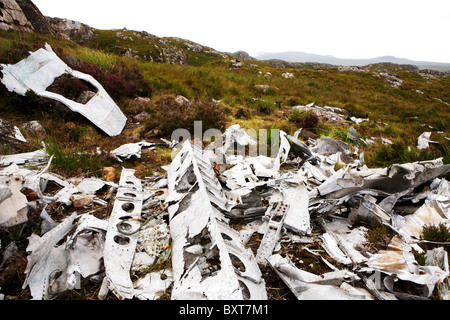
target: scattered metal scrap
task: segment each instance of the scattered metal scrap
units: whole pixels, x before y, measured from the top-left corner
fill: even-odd
[[[242,203],[234,204],[221,200],[211,213],[221,221],[224,216],[244,222],[262,219],[263,224],[257,231],[264,234],[256,254],[256,260],[260,265],[268,263],[299,299],[402,299],[412,297],[399,294],[394,287],[396,281],[408,281],[427,288],[425,296],[412,298],[429,298],[434,288],[449,278],[448,270],[435,266],[418,266],[411,249],[422,251],[418,243],[423,226],[443,223],[449,226],[449,204],[448,181],[438,178],[450,172],[450,165],[444,165],[441,159],[394,165],[387,168],[369,169],[361,162],[359,154],[349,152],[347,144],[331,139],[319,139],[310,146],[280,131],[280,151],[275,159],[267,159],[263,157],[238,157],[221,152],[228,166],[220,174],[207,173],[210,182],[216,175],[221,183],[220,189],[214,181],[214,193],[238,194]],[[182,241],[174,255],[174,265],[177,258],[183,267],[178,271],[179,277],[186,276],[189,280],[180,278],[179,282],[188,281],[190,290],[202,289],[201,278],[209,273],[198,271],[195,282],[187,275],[192,271],[188,266],[197,265],[200,253],[205,251],[196,247],[202,242],[200,238],[195,241],[186,234],[206,236],[205,232],[191,225],[194,221],[199,223],[199,212],[194,209],[204,202],[209,204],[208,195],[198,198],[198,180],[204,181],[205,174],[196,174],[189,159],[184,165],[178,161],[169,171],[169,201],[177,205],[171,209],[171,232],[174,239],[181,234]],[[281,249],[279,244],[294,236],[303,237],[319,244],[334,262],[352,270],[340,269],[322,257],[323,261],[331,271],[320,276],[296,268],[288,258],[275,253]],[[384,226],[396,234],[386,250],[371,255],[364,247],[368,230],[365,226]],[[416,203],[425,199],[425,203],[410,214],[401,213],[403,203],[411,201]],[[186,155],[194,152],[198,160],[202,155],[201,150],[187,152],[187,142],[177,158],[190,157]],[[190,264],[181,263],[191,249],[195,251],[196,260]],[[181,208],[190,213],[190,219],[185,216],[183,221],[174,226]],[[312,222],[324,231],[318,237],[311,234]],[[238,127],[233,127],[236,140],[247,138]],[[297,165],[297,169],[283,170],[283,164]],[[414,191],[429,185],[429,191],[418,192]],[[297,212],[291,220],[287,219],[292,209]],[[175,188],[183,185],[181,194]],[[179,231],[180,225],[188,230]],[[208,296],[204,294],[194,298]],[[212,165],[201,165],[208,168]]]
[[[130,278],[132,273],[149,268],[158,260],[170,258],[161,255],[167,248],[169,233],[168,227],[161,218],[152,215],[154,207],[162,206],[163,197],[154,193],[144,195],[141,180],[134,177],[134,170],[123,168],[119,185],[96,178],[74,179],[69,181],[48,172],[48,165],[39,171],[23,168],[14,163],[0,171],[0,213],[1,229],[12,233],[18,232],[15,227],[23,226],[27,220],[27,213],[39,211],[42,222],[39,235],[34,233],[28,238],[28,263],[25,271],[26,277],[22,289],[29,287],[32,299],[41,300],[54,299],[65,295],[68,290],[79,289],[84,281],[92,281],[99,284],[103,282],[98,295],[98,299],[104,299],[110,289],[119,299],[156,299],[165,291],[151,286],[150,280],[166,288],[170,286],[172,278],[170,269],[157,271],[161,279],[161,271],[168,277],[164,280],[155,280],[153,273],[143,272],[138,282],[133,283]],[[70,196],[75,194],[91,195],[96,200],[85,207],[81,207],[59,222],[55,222],[49,214],[55,205],[64,210],[73,206]],[[104,219],[96,218],[93,214],[108,205],[109,200],[113,201],[111,216]],[[147,220],[143,222],[144,213],[142,209],[145,201],[153,203],[146,209]],[[103,199],[98,198],[96,193],[105,188],[110,188]],[[36,197],[29,201],[23,190],[35,193]],[[162,185],[160,179],[147,185]],[[52,195],[45,190],[52,184]],[[7,265],[7,261],[3,261],[2,266]],[[115,196],[111,198],[111,191]]]
[[[170,165],[165,167],[166,173],[137,180],[132,169],[123,169],[119,184],[94,178],[66,180],[48,172],[49,164],[40,170],[30,170],[13,163],[0,171],[0,225],[7,230],[25,224],[28,210],[38,210],[42,223],[40,236],[33,233],[29,238],[26,278],[22,288],[29,287],[33,299],[54,299],[73,289],[78,289],[85,280],[94,281],[101,287],[97,297],[104,300],[110,290],[118,299],[157,299],[171,285],[171,299],[268,299],[269,289],[260,269],[268,265],[297,299],[429,299],[435,292],[440,299],[448,299],[449,276],[448,255],[443,242],[439,248],[423,252],[421,234],[425,226],[438,225],[450,226],[450,184],[444,177],[450,170],[441,159],[393,165],[387,168],[371,169],[365,166],[358,152],[348,152],[348,146],[331,139],[300,141],[297,134],[290,136],[281,131],[279,152],[273,157],[236,155],[228,150],[235,144],[254,144],[253,140],[237,125],[224,133],[225,140],[213,154],[186,140]],[[68,208],[76,206],[71,200],[75,194],[93,197],[93,201],[56,223],[49,214],[52,205]],[[393,234],[384,249],[372,251],[367,247],[367,232],[374,227],[384,227]],[[305,266],[298,252],[288,249],[297,244],[323,264],[322,272],[316,273]],[[405,293],[397,288],[404,281],[419,288],[416,293]],[[101,219],[92,214],[109,205],[112,209],[109,216]],[[427,261],[423,266],[417,263],[414,252],[426,253]],[[158,261],[170,262],[172,267],[149,271]],[[232,222],[243,226],[239,232],[231,227]],[[249,241],[255,235],[260,237],[260,242]],[[106,195],[100,198],[98,192],[106,189]],[[225,160],[222,166],[214,162],[219,159]],[[0,269],[8,264],[3,258]]]
[[[210,162],[204,158],[202,150],[186,141],[183,147],[173,161],[168,170],[168,182],[169,192],[167,200],[170,222],[170,228],[173,241],[173,259],[174,287],[172,291],[172,299],[267,299],[264,282],[251,250],[246,250],[243,246],[237,233],[228,227],[227,220],[221,211],[229,211],[232,204],[225,196],[219,183],[215,176]],[[243,269],[236,267],[243,264]]]
[[[109,287],[120,299],[130,299],[134,296],[133,289],[133,285],[130,276],[131,267],[136,249],[138,238],[137,233],[131,233],[130,231],[139,227],[138,219],[140,218],[142,209],[142,190],[141,181],[134,176],[134,170],[128,169],[123,169],[113,209],[110,216],[106,234],[104,256],[104,261],[106,274],[105,281],[109,282]]]
[[[136,143],[131,143],[125,144],[111,151],[111,155],[113,155],[118,161],[122,162],[122,159],[129,159],[134,156],[138,158],[142,157],[141,156],[141,149],[144,147],[152,149],[154,149],[154,148],[156,144],[143,141]]]
[[[3,76],[1,81],[9,91],[13,91],[21,95],[24,95],[31,90],[40,96],[61,102],[71,110],[80,113],[110,136],[115,136],[121,133],[126,123],[126,117],[98,81],[91,76],[71,69],[55,54],[50,46],[46,43],[45,47],[38,50],[32,53],[26,58],[13,65],[7,65],[1,64]],[[97,89],[97,93],[85,104],[79,103],[63,96],[46,90],[56,79],[64,74],[68,74],[76,78],[87,82],[91,84]]]

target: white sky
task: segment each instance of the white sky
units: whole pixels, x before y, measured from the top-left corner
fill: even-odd
[[[33,0],[44,15],[80,21],[98,29],[120,29],[124,27],[130,30],[143,31],[161,37],[180,37],[225,52],[245,51],[254,56],[260,52],[300,51],[325,55],[332,55],[339,58],[371,58],[388,55],[420,61],[450,62],[450,0],[238,0],[70,0]]]

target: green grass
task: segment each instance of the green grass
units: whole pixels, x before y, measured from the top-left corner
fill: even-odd
[[[76,148],[74,149],[65,147],[59,142],[49,140],[46,144],[46,152],[53,157],[51,165],[52,165],[52,170],[64,176],[73,176],[75,175],[88,177],[93,176],[100,177],[102,173],[103,165],[100,160],[99,157],[94,154],[85,152]]]
[[[104,71],[110,71],[115,69],[118,65],[118,61],[119,59],[117,55],[101,51],[93,50],[88,48],[82,47],[77,50],[75,50],[73,54],[77,56],[78,59],[86,63],[92,63],[97,66]]]
[[[386,166],[394,163],[415,161],[443,157],[445,163],[449,163],[450,142],[444,137],[449,137],[450,107],[439,100],[450,103],[450,76],[433,79],[427,79],[417,74],[400,70],[394,73],[403,80],[403,85],[398,88],[390,88],[384,79],[371,72],[340,72],[333,68],[276,69],[261,61],[251,61],[256,67],[245,63],[241,69],[230,70],[228,60],[215,53],[188,51],[188,41],[171,38],[159,38],[149,35],[146,39],[129,30],[97,30],[95,37],[82,46],[74,42],[37,34],[0,31],[0,62],[4,63],[14,59],[14,50],[36,49],[47,41],[56,52],[61,52],[66,59],[92,63],[103,70],[110,71],[118,67],[138,72],[152,87],[151,106],[155,116],[147,127],[162,126],[168,129],[166,135],[170,133],[170,125],[165,123],[165,113],[158,112],[158,103],[168,96],[182,95],[197,103],[209,103],[213,99],[221,101],[215,107],[218,114],[225,113],[221,126],[237,123],[248,128],[279,128],[290,134],[305,125],[306,115],[295,114],[291,108],[296,105],[304,105],[314,102],[319,106],[330,106],[346,109],[350,115],[371,120],[360,124],[352,124],[362,138],[387,138],[395,143],[388,147],[378,142],[368,146],[354,142],[365,155],[367,165],[374,167]],[[351,125],[331,126],[319,122],[311,127],[320,135],[326,135],[346,141],[345,131]],[[433,131],[432,139],[440,144],[424,151],[416,149],[417,137],[425,131]],[[169,64],[165,58],[160,58],[160,48],[185,55],[187,65]],[[128,117],[132,117],[137,109],[129,107],[131,100],[127,97],[118,97],[116,101]],[[8,101],[0,101],[0,112],[13,109],[13,98],[8,106]],[[131,48],[139,58],[127,58],[123,56],[125,48]],[[295,79],[285,79],[280,75],[287,71],[294,75]],[[119,31],[129,37],[133,37],[133,41],[115,36]],[[183,125],[183,117],[174,116],[180,121],[176,126]],[[268,90],[258,89],[258,85],[270,86]],[[102,137],[92,137],[91,144]],[[206,119],[209,114],[197,115]],[[270,71],[271,77],[263,76]],[[218,119],[211,119],[213,124]],[[417,93],[419,89],[423,94]]]

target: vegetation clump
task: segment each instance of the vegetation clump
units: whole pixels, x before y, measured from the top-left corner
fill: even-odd
[[[383,226],[373,226],[365,232],[365,236],[366,240],[366,244],[370,251],[386,250],[391,240],[393,235],[391,231],[387,227]]]
[[[422,231],[420,238],[422,241],[420,245],[424,250],[431,250],[438,247],[443,246],[450,249],[450,229],[444,224],[442,223],[438,225],[425,226]]]
[[[140,127],[127,126],[133,133],[133,137],[141,139],[148,132],[157,128],[159,137],[169,137],[174,129],[183,128],[193,132],[194,121],[202,121],[203,131],[213,127],[222,130],[228,125],[236,123],[245,128],[278,128],[291,135],[301,128],[318,136],[326,135],[352,144],[364,153],[365,164],[370,167],[384,167],[397,163],[443,158],[444,163],[450,163],[450,143],[448,139],[450,77],[446,74],[428,79],[416,72],[406,70],[396,72],[396,76],[402,80],[402,86],[395,88],[387,86],[384,79],[377,76],[378,70],[367,72],[339,72],[337,68],[328,66],[279,69],[263,61],[243,61],[240,68],[230,69],[226,55],[203,51],[191,51],[195,46],[176,39],[164,39],[164,46],[174,46],[176,52],[186,56],[183,65],[157,59],[149,54],[158,38],[147,34],[123,29],[119,37],[117,31],[95,30],[94,37],[85,42],[70,41],[42,34],[11,31],[0,31],[0,63],[14,64],[48,43],[56,54],[73,69],[94,76],[116,102],[131,122],[137,111],[130,102],[139,96],[150,99],[146,106],[139,107],[139,111],[148,113],[149,117],[140,122]],[[63,115],[65,121],[86,124],[70,111],[61,114],[56,102],[47,101],[31,93],[24,97],[9,92],[1,85],[0,116],[9,117],[14,114],[23,121],[34,120],[45,122],[54,137],[65,136],[64,132],[56,130],[45,119]],[[337,124],[328,124],[313,113],[296,110],[295,106],[306,105],[312,102],[317,106],[329,106],[347,111],[348,121]],[[93,91],[82,83],[74,84],[67,79],[59,79],[49,89],[58,91],[77,100],[80,92]],[[416,149],[417,137],[425,131],[433,131],[432,139],[438,142],[423,150]],[[181,94],[192,102],[190,106],[179,106],[171,98]],[[80,149],[90,148],[93,144],[104,145],[107,141],[94,141],[95,136],[91,139],[82,138],[90,145],[79,145]],[[349,141],[347,131],[351,125],[362,138]],[[357,124],[349,121],[351,116],[370,120]],[[290,79],[283,78],[282,72],[291,72],[294,77]],[[124,54],[124,48],[131,48],[134,56]],[[382,139],[390,140],[393,144],[385,144]],[[368,139],[372,139],[375,143],[364,143]]]
[[[123,97],[130,98],[141,96],[151,96],[152,92],[152,88],[149,82],[145,80],[138,70],[134,68],[120,64],[116,65],[110,70],[103,70],[93,63],[78,61],[73,63],[71,67],[75,70],[88,74],[92,76],[99,81],[112,98],[118,99]]]
[[[213,129],[224,130],[228,121],[228,116],[223,108],[218,107],[214,102],[204,101],[195,101],[187,105],[181,105],[176,102],[173,96],[168,95],[160,97],[154,101],[152,106],[148,107],[151,115],[144,123],[145,131],[148,131],[157,128],[160,136],[169,137],[176,129],[185,129],[194,134],[194,127],[195,121],[202,121],[202,130]]]
[[[302,128],[310,131],[316,133],[318,130],[319,120],[318,116],[311,111],[301,111],[294,109],[291,114],[289,121],[295,123],[295,124],[298,128]]]

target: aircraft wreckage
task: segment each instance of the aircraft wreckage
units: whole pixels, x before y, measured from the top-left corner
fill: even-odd
[[[441,159],[393,165],[387,168],[369,169],[356,154],[353,159],[346,145],[335,140],[321,138],[307,143],[279,131],[280,147],[275,157],[255,156],[237,156],[231,151],[237,144],[253,142],[243,129],[236,125],[229,128],[214,144],[214,153],[188,141],[171,144],[176,154],[163,175],[137,179],[133,170],[123,168],[119,184],[95,178],[68,181],[48,172],[49,164],[39,171],[27,169],[12,162],[0,170],[0,224],[5,230],[27,222],[27,211],[35,207],[39,208],[42,221],[41,235],[32,234],[29,238],[26,278],[22,288],[29,287],[33,299],[54,299],[67,290],[80,288],[80,284],[87,279],[102,284],[97,297],[103,300],[110,291],[119,299],[157,299],[171,285],[171,299],[252,299],[261,300],[268,299],[268,289],[260,268],[270,267],[297,299],[428,299],[436,290],[441,299],[449,299],[449,275],[447,243],[426,252],[426,265],[418,265],[413,252],[424,252],[420,245],[423,226],[444,225],[450,228],[450,184],[444,177],[450,170]],[[368,227],[381,226],[388,228],[394,235],[384,250],[371,253],[363,249]],[[315,274],[299,266],[295,250],[285,255],[280,247],[294,245],[303,245],[303,249],[322,262],[329,271]],[[46,212],[52,202],[70,207],[76,200],[75,195],[88,197],[90,202],[56,223]],[[400,282],[408,282],[423,289],[421,294],[407,294],[396,289]],[[112,206],[108,218],[95,218],[95,206]],[[248,248],[249,238],[258,233],[261,239],[257,248]],[[172,267],[149,271],[158,261],[169,261]],[[38,194],[32,201],[20,191],[25,188]],[[48,195],[46,188],[48,184],[59,185],[59,190]],[[12,241],[4,251],[4,257],[15,253]],[[233,228],[231,222],[239,222],[242,227],[239,231]],[[215,161],[220,158],[225,161],[220,167]],[[97,191],[107,188],[101,198]]]
[[[3,74],[1,81],[10,92],[16,92],[17,94],[24,95],[31,90],[39,96],[57,101],[63,104],[72,111],[81,114],[106,133],[111,136],[115,136],[121,133],[126,123],[126,117],[99,82],[91,76],[72,69],[65,64],[53,51],[48,43],[44,47],[32,53],[26,58],[13,65],[7,65],[1,64],[1,70]],[[76,78],[85,81],[93,86],[98,91],[85,104],[74,101],[56,93],[46,90],[57,78],[66,74],[70,75]]]

